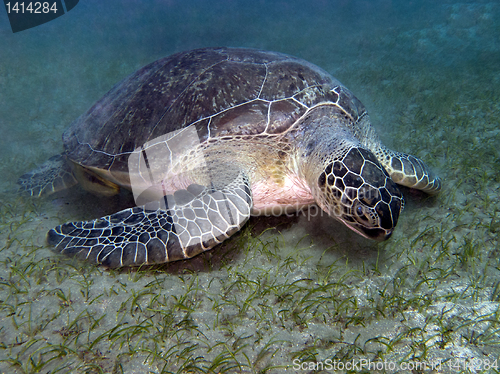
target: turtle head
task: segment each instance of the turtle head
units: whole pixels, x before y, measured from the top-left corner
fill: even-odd
[[[356,232],[367,238],[378,240],[384,240],[389,238],[397,223],[399,215],[403,208],[404,202],[401,192],[372,152],[359,146],[353,145],[344,149],[341,156],[337,153],[323,159],[323,169],[316,178],[316,185],[312,189],[318,204],[331,216],[339,220]]]

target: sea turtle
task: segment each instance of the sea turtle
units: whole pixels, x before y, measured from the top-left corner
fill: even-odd
[[[40,167],[20,178],[21,189],[33,195],[45,195],[78,183],[91,192],[111,195],[123,188],[133,190],[137,206],[91,221],[65,223],[47,232],[48,241],[57,251],[110,267],[160,263],[190,258],[217,245],[241,229],[252,214],[279,213],[316,204],[330,215],[365,237],[380,240],[390,238],[403,207],[403,197],[396,183],[434,194],[440,190],[441,182],[419,158],[385,149],[374,130],[364,106],[348,89],[322,69],[303,60],[280,53],[234,48],[206,48],[176,54],[156,61],[142,68],[119,83],[72,124],[63,134],[64,154],[53,157]]]

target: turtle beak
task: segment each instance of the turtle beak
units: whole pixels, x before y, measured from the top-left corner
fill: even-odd
[[[380,228],[368,228],[361,225],[354,224],[341,220],[348,228],[360,235],[368,239],[379,241],[384,241],[390,238],[393,230],[387,230]]]
[[[392,231],[388,231],[380,228],[370,228],[360,227],[358,233],[359,233],[363,236],[369,239],[380,241],[382,241],[386,240],[390,238],[392,234]]]

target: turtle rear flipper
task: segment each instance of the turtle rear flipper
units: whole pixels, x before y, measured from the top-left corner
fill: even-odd
[[[223,187],[216,189],[193,184],[184,190],[178,190],[172,195],[165,196],[163,200],[132,208],[92,221],[73,222],[60,225],[49,231],[47,238],[49,244],[54,246],[57,252],[76,257],[112,268],[124,266],[135,266],[168,262],[190,258],[213,247],[228,238],[239,230],[249,218],[252,206],[252,198],[249,179],[240,172],[235,180]]]
[[[72,187],[78,183],[72,171],[71,167],[67,163],[64,155],[57,155],[50,158],[44,163],[35,169],[21,176],[17,182],[20,186],[20,192],[30,194],[28,195],[39,197],[48,195]]]

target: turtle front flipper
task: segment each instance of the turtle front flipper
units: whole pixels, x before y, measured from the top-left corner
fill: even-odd
[[[112,268],[124,266],[133,266],[162,263],[190,258],[213,247],[228,238],[240,229],[249,218],[252,206],[252,198],[249,180],[243,173],[239,173],[236,179],[227,185],[215,189],[194,184],[165,197],[160,201],[149,203],[143,206],[131,208],[96,220],[85,222],[74,222],[63,224],[49,231],[47,238],[49,244],[55,246],[55,251],[83,259]]]
[[[47,160],[47,161],[35,169],[23,175],[19,178],[17,183],[20,185],[20,192],[29,194],[31,196],[39,197],[48,195],[71,187],[79,183],[78,182],[73,174],[72,169],[68,164],[64,155],[56,155]]]
[[[420,159],[408,154],[393,151],[386,148],[381,148],[374,152],[376,156],[387,171],[394,182],[401,185],[421,190],[429,194],[437,194],[441,188],[441,179],[433,173],[429,167]]]

